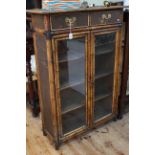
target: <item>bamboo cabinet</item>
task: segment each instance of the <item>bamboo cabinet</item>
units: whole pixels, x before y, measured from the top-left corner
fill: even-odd
[[[38,76],[39,94],[41,106],[43,131],[44,135],[47,135],[50,140],[55,142],[56,148],[63,142],[83,133],[88,130],[103,124],[116,117],[118,109],[119,81],[120,56],[121,38],[121,32],[123,9],[124,8],[116,6],[107,8],[100,7],[59,12],[51,12],[40,10],[28,10],[27,13],[32,13],[32,22],[34,31],[33,35],[37,66]],[[73,35],[73,39],[69,39],[69,35],[70,31]]]

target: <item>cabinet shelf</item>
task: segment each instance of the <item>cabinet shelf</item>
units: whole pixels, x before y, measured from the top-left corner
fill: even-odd
[[[61,54],[61,56],[59,58],[59,63],[63,63],[71,61],[76,61],[80,59],[84,58],[84,54],[76,51],[71,51],[73,52],[68,53],[68,56],[67,53]],[[106,53],[114,52],[114,46],[111,44],[114,44],[114,42],[109,42],[111,43],[106,43],[106,47],[104,44],[101,44],[96,46],[96,50],[94,51],[96,51],[95,55],[108,54]],[[110,47],[110,48],[107,47],[111,46]]]
[[[110,52],[104,55],[96,56],[95,57],[95,72],[96,76],[100,76],[98,75],[102,74],[104,75],[105,74],[112,73],[114,72],[114,53],[112,52]],[[103,71],[105,73],[103,74]]]
[[[115,41],[115,33],[106,33],[108,34],[101,35],[97,35],[95,39],[95,42],[97,46],[100,45],[105,45],[110,43],[114,43]]]
[[[84,108],[85,105],[83,104],[79,105],[81,104],[78,105],[74,107],[74,106],[69,109],[66,110],[62,112],[62,115],[66,115],[67,113],[75,111],[79,109]]]
[[[97,56],[102,54],[106,54],[112,52],[116,51],[115,50],[115,42],[111,42],[109,43],[97,45],[95,47],[95,55]]]
[[[94,119],[95,121],[102,118],[103,117],[107,115],[112,113],[112,103],[111,105],[112,101],[112,95],[110,94],[106,96],[103,96],[105,97],[101,99],[100,97],[100,99],[95,101],[94,114]]]
[[[78,80],[80,81],[76,80],[78,81],[73,81],[69,83],[69,82],[64,83],[62,84],[60,89],[61,91],[75,86],[80,85],[84,83],[84,80]]]
[[[80,108],[75,111],[68,112],[67,114],[63,115],[62,116],[62,120],[63,132],[64,134],[79,128],[86,125],[85,114],[85,110],[84,108]]]
[[[84,107],[85,103],[85,94],[83,94],[79,91],[76,91],[78,90],[71,88],[69,88],[65,90],[61,92],[60,91],[62,106],[62,114],[64,114],[74,110],[78,109],[82,107]]]
[[[69,83],[67,82],[62,85],[61,86],[60,90],[62,91],[69,88],[79,85],[84,84],[84,80],[80,80],[78,81],[79,80],[75,81]],[[112,74],[114,74],[112,71],[110,72],[103,73],[99,73],[95,76],[95,80],[106,77]]]
[[[61,54],[61,56],[59,58],[59,63],[63,63],[71,61],[76,61],[80,59],[84,58],[84,54],[76,51],[71,51],[73,52],[69,52],[67,56],[67,53]]]
[[[99,95],[95,97],[95,102],[96,102],[103,99],[108,97],[112,95],[113,94],[109,93],[107,94]]]
[[[112,94],[113,90],[113,74],[107,76],[106,77],[100,78],[96,80],[95,81],[95,96],[102,96],[106,94]]]
[[[104,42],[106,43],[100,42],[96,42],[95,45],[97,47],[104,46],[104,47],[108,45],[115,44],[115,41],[111,41],[107,42]]]
[[[101,56],[100,55],[109,53],[114,52],[114,48],[110,49],[104,50],[101,50],[103,49],[96,51],[95,55],[97,56]]]
[[[83,38],[81,38],[77,39],[60,41],[59,46],[59,63],[62,63],[70,61],[74,61],[79,59],[84,58],[84,51],[83,53],[84,49],[85,41]]]
[[[112,74],[114,74],[112,71],[111,72],[101,73],[97,73],[96,77],[95,75],[95,80],[106,77]]]

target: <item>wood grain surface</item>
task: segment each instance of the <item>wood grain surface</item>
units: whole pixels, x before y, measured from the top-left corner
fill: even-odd
[[[112,121],[105,125],[86,134],[81,136],[82,137],[75,138],[61,145],[58,151],[55,150],[54,144],[51,144],[47,137],[43,136],[42,131],[41,121],[40,117],[36,118],[32,117],[31,111],[27,108],[26,119],[27,117],[26,124],[26,155],[128,155],[129,153],[129,117],[128,113],[124,115],[123,119],[115,122]]]

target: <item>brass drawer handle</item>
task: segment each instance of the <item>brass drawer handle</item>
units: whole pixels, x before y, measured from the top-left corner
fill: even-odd
[[[73,26],[77,20],[77,18],[75,17],[70,17],[72,18],[66,17],[65,20],[66,25],[69,26]]]
[[[110,7],[111,3],[107,0],[106,0],[103,2],[104,6],[105,7]]]
[[[102,14],[101,19],[101,23],[106,23],[110,18],[111,20],[112,16],[111,14],[107,14],[106,16],[106,14]]]

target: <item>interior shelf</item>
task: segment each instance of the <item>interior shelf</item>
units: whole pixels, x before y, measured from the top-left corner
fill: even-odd
[[[85,49],[85,41],[82,37],[80,40],[80,38],[78,39],[68,40],[64,40],[59,42],[59,54],[58,52],[59,59],[59,63],[61,63],[71,61],[77,60],[81,58],[84,58],[85,57],[84,53]]]
[[[95,59],[95,75],[97,76],[101,74],[106,73],[104,74],[110,73],[114,71],[114,53],[112,52],[110,53],[108,53],[105,55],[96,56]]]
[[[84,80],[81,79],[79,80],[69,82],[63,83],[63,86],[62,84],[60,89],[61,91],[78,85],[84,84]],[[97,80],[101,78],[108,77],[106,76],[112,75],[115,73],[111,71],[112,72],[100,73],[99,75],[99,73],[95,76],[95,80]]]
[[[95,101],[94,112],[94,120],[96,120],[100,119],[105,116],[111,113],[112,113],[112,95],[109,95],[107,96],[102,99]]]
[[[115,34],[113,33],[109,34],[101,35],[96,36],[95,45],[95,55],[99,55],[104,54],[111,52],[114,52],[115,50]]]
[[[114,48],[110,49],[103,50],[102,47],[101,49],[97,49],[95,53],[96,56],[109,53],[112,52],[114,52]]]
[[[95,80],[102,78],[103,78],[112,74],[114,74],[114,72],[112,70],[111,72],[99,73],[95,75]]]
[[[95,97],[100,96],[102,96],[106,94],[111,94],[113,91],[113,74],[111,74],[105,77],[101,78],[95,80]]]
[[[62,111],[63,114],[68,113],[68,112],[79,108],[84,106],[85,104],[85,95],[84,93],[86,92],[82,92],[83,90],[78,91],[78,88],[70,88],[66,89],[60,92],[61,97]]]
[[[85,125],[86,124],[85,115],[85,108],[80,108],[74,111],[72,111],[64,115],[62,115],[62,122],[63,132],[64,134],[79,128]]]
[[[96,46],[105,45],[109,43],[114,43],[115,41],[115,32],[113,33],[109,33],[102,35],[98,35],[94,37],[96,38],[95,41]]]
[[[62,84],[60,89],[61,91],[78,85],[84,84],[84,80],[76,80],[78,81],[74,81],[63,83],[63,86]]]
[[[85,63],[83,59],[79,59],[79,61],[73,61],[66,63],[60,63],[59,66],[59,73],[60,85],[60,89],[62,90],[66,89],[70,87],[74,87],[74,86],[82,84],[84,85],[85,79]]]
[[[108,97],[112,95],[111,93],[108,93],[106,94],[95,96],[95,102],[96,102],[103,99]]]
[[[70,53],[65,53],[61,54],[61,56],[59,58],[59,63],[64,63],[70,61],[76,61],[76,60],[84,58],[84,54],[79,52],[73,51],[68,52]]]
[[[85,105],[83,104],[79,105],[81,104],[78,105],[74,107],[74,106],[69,109],[66,110],[62,112],[62,115],[65,115],[71,112],[73,112],[77,110],[85,107]]]
[[[102,42],[101,40],[97,40],[99,41],[96,41],[95,45],[96,47],[110,45],[111,44],[115,44],[115,41],[113,40],[109,41],[106,41]]]

